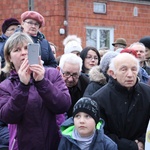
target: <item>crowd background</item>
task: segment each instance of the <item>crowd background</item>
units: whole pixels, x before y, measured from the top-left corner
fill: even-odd
[[[39,13],[35,11],[25,11],[20,15],[21,23],[15,18],[9,18],[5,19],[2,25],[3,34],[1,36],[1,45],[0,54],[2,59],[0,93],[0,110],[1,114],[0,119],[2,124],[1,126],[2,136],[0,136],[3,142],[1,146],[3,148],[13,147],[12,150],[19,149],[42,148],[46,150],[51,149],[57,149],[57,148],[53,141],[54,139],[47,135],[47,131],[50,130],[55,129],[52,133],[53,135],[57,135],[58,140],[54,142],[59,146],[59,141],[65,137],[59,130],[62,123],[66,123],[65,120],[73,116],[73,120],[72,123],[75,123],[75,116],[73,108],[80,98],[85,97],[90,97],[96,104],[100,110],[98,119],[102,118],[106,124],[102,128],[105,134],[115,142],[119,150],[131,149],[132,150],[144,150],[145,139],[145,135],[150,116],[149,112],[150,108],[149,94],[150,86],[150,65],[149,61],[150,57],[150,36],[144,36],[129,45],[126,39],[119,36],[112,44],[113,49],[105,48],[102,47],[98,49],[92,46],[82,46],[82,39],[77,34],[69,35],[63,40],[64,50],[63,55],[57,55],[57,45],[49,40],[48,42],[46,35],[42,33],[40,29],[45,25],[45,18]],[[36,123],[35,128],[45,129],[43,132],[43,140],[39,143],[35,144],[37,140],[33,140],[33,145],[24,145],[30,139],[24,137],[23,141],[19,140],[25,135],[30,137],[32,134],[34,137],[34,131],[27,135],[23,131],[26,124],[35,123],[34,120],[39,119],[37,118],[31,119],[31,123],[28,119],[28,111],[26,117],[26,111],[36,106],[34,103],[31,108],[20,107],[19,99],[25,100],[24,102],[36,99],[40,111],[34,112],[44,117],[42,124],[47,120],[49,115],[52,116],[53,127],[48,123],[46,127],[37,125]],[[27,58],[27,42],[40,43],[40,56],[38,65],[29,66]],[[32,86],[36,87],[40,98],[27,98],[22,99],[21,95],[28,90],[27,95],[34,90]],[[86,144],[83,141],[75,145],[81,149],[85,147],[82,143],[91,148],[91,144]],[[76,137],[79,141],[81,140],[90,139],[92,143],[94,139],[86,136],[82,139],[81,133]],[[24,92],[18,95],[17,92],[8,88],[12,83],[15,84],[13,88]],[[83,112],[92,117],[93,114],[81,109],[78,113]],[[82,114],[79,122],[84,123]],[[18,116],[17,112],[21,112],[22,116]],[[48,80],[49,85],[47,85],[45,80]],[[39,132],[37,139],[41,136]],[[61,80],[61,84],[56,83]],[[44,88],[42,90],[39,85],[40,85]],[[31,105],[28,102],[26,106]],[[19,108],[12,107],[16,105]],[[101,130],[96,130],[96,132],[100,132]],[[22,132],[18,130],[22,128]],[[96,135],[95,131],[92,135]],[[44,104],[46,100],[47,105]],[[48,106],[51,104],[55,106]],[[38,132],[41,130],[34,130]],[[46,71],[50,69],[52,71]],[[86,100],[84,102],[86,106]],[[118,104],[116,108],[116,103]]]

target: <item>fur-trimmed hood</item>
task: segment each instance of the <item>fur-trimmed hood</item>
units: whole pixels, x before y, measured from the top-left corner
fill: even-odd
[[[99,83],[102,84],[106,84],[107,83],[106,78],[102,71],[100,71],[100,67],[98,66],[94,66],[94,68],[93,66],[89,72],[89,75],[90,81],[94,81]]]

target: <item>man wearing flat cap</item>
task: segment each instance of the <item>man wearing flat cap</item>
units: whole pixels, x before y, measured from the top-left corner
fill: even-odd
[[[115,51],[120,48],[124,49],[127,45],[126,42],[127,41],[123,38],[120,38],[116,39],[117,40],[113,43],[112,44],[114,47],[114,51]]]
[[[39,31],[40,28],[45,25],[45,20],[43,16],[39,13],[35,11],[27,11],[21,14],[21,26],[20,30],[23,32],[27,33],[28,34],[32,37],[34,43],[39,43],[41,48],[40,52],[41,56],[42,61],[43,59],[44,65],[44,66],[49,67],[49,66],[53,67],[57,67],[57,64],[51,49],[49,43],[45,38],[43,34]]]
[[[0,37],[0,55],[2,59],[2,67],[4,67],[5,60],[4,59],[4,55],[3,51],[4,45],[7,39],[14,33],[18,26],[19,24],[20,26],[20,23],[17,19],[13,18],[9,18],[5,20],[4,19],[4,23],[3,21],[1,28],[2,32],[2,35]]]

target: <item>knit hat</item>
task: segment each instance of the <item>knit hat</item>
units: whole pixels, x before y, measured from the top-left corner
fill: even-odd
[[[109,64],[110,64],[112,58],[116,57],[119,53],[114,51],[110,51],[106,53],[105,53],[101,59],[100,64],[100,68],[102,71],[102,72],[106,73],[109,68]]]
[[[73,108],[73,118],[74,118],[76,114],[80,112],[84,112],[88,114],[95,120],[96,124],[98,123],[100,116],[99,108],[96,102],[96,101],[93,100],[87,97],[83,97],[79,99],[76,103]]]
[[[139,42],[144,44],[145,46],[146,47],[150,49],[150,36],[146,36],[142,38],[139,40]]]
[[[64,50],[64,54],[74,52],[74,51],[81,52],[82,51],[81,40],[80,38],[75,35],[70,35],[68,36],[64,39],[63,44],[65,46]]]
[[[27,11],[21,14],[21,20],[24,21],[27,19],[32,19],[37,21],[40,25],[39,27],[46,25],[45,24],[45,20],[43,16],[37,12],[35,11]]]
[[[122,45],[127,46],[126,41],[124,38],[120,38],[116,39],[117,40],[113,43],[111,44],[114,46],[116,45],[114,44],[118,44]]]
[[[8,18],[10,19],[7,19],[3,22],[2,27],[2,32],[5,33],[8,28],[12,25],[20,25],[19,21],[17,19],[13,18]]]
[[[128,53],[134,55],[137,59],[137,52],[133,49],[126,48],[128,49],[124,49],[119,53]]]

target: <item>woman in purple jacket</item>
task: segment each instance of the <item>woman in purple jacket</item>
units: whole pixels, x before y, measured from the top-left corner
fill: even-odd
[[[39,64],[29,65],[27,55],[28,55],[27,44],[29,43],[33,43],[31,38],[27,34],[18,32],[12,35],[7,41],[5,45],[4,52],[6,63],[3,69],[4,73],[10,73],[10,77],[2,82],[0,85],[0,119],[9,124],[9,134],[10,132],[9,149],[12,150],[57,150],[60,139],[58,130],[58,126],[56,122],[56,114],[61,114],[67,111],[71,104],[70,96],[67,88],[58,70],[54,68],[44,68],[41,60],[39,57]]]

